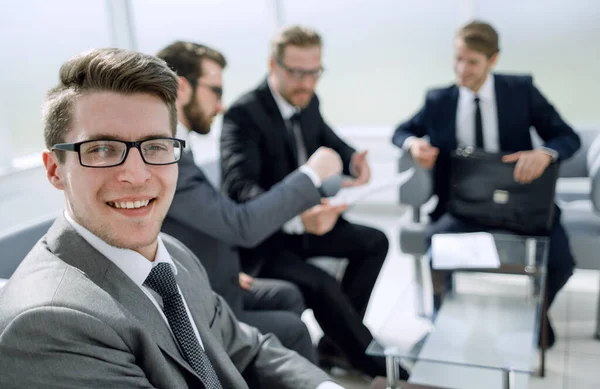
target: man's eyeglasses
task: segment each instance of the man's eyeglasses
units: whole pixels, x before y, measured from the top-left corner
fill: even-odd
[[[193,89],[194,88],[198,85],[205,87],[212,91],[214,93],[218,100],[222,100],[223,94],[223,87],[214,85],[212,85],[196,80],[192,80],[188,79],[188,81],[191,85]]]
[[[167,165],[175,163],[180,160],[183,148],[185,147],[185,141],[174,138],[163,137],[165,138],[154,138],[136,142],[132,142],[117,140],[91,140],[74,143],[63,143],[53,145],[52,151],[58,150],[78,152],[79,161],[82,166],[94,168],[102,168],[118,166],[124,163],[131,148],[133,147],[137,148],[144,162],[149,165]]]
[[[198,82],[198,86],[199,85],[203,86],[209,89],[215,94],[219,101],[220,99],[221,101],[223,94],[223,89],[222,87],[206,84],[207,83]]]
[[[293,78],[300,81],[304,79],[305,76],[308,76],[314,80],[318,80],[324,72],[324,68],[322,66],[317,69],[308,70],[296,68],[291,68],[283,64],[281,60],[277,60],[277,64],[282,68]]]

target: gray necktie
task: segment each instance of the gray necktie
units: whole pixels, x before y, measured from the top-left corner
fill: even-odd
[[[305,164],[308,159],[305,145],[302,134],[300,122],[300,113],[296,113],[289,119],[289,124],[293,133],[295,144],[296,153],[298,166]]]
[[[163,311],[165,315],[185,358],[199,376],[207,389],[222,389],[219,379],[208,357],[202,348],[194,332],[182,298],[179,293],[174,275],[168,263],[162,262],[153,267],[144,284],[160,295],[163,301]]]

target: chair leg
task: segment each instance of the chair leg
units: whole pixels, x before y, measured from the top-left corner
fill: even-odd
[[[424,288],[425,282],[423,273],[422,268],[422,256],[418,255],[413,255],[414,272],[415,276],[415,280],[417,287],[416,293],[415,295],[416,299],[417,315],[424,318],[427,318],[427,315],[425,305],[425,292]]]
[[[595,338],[598,340],[600,340],[600,293],[599,291],[598,301],[597,314],[596,325]]]

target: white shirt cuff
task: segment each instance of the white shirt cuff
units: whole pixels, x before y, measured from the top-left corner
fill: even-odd
[[[284,232],[288,233],[289,234],[303,234],[305,231],[304,225],[303,223],[300,215],[298,215],[284,224],[282,228]]]
[[[322,184],[322,182],[320,178],[316,172],[311,168],[305,165],[301,165],[298,170],[308,176],[309,178],[313,183],[316,188],[320,188]]]
[[[402,149],[407,152],[411,151],[410,150],[410,148],[413,142],[417,137],[413,136],[409,136],[404,142],[402,145]]]
[[[551,155],[552,161],[553,162],[557,160],[559,156],[559,154],[556,150],[546,147],[542,146],[538,148],[546,152]]]
[[[321,383],[315,388],[318,389],[344,389],[343,387],[339,385],[332,381],[326,381]]]

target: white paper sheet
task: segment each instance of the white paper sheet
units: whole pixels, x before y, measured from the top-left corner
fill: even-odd
[[[433,234],[431,248],[433,261],[432,265],[434,269],[478,268],[496,268],[500,267],[500,261],[494,239],[490,233],[482,232],[474,233],[448,234]]]
[[[406,183],[411,178],[414,173],[414,169],[411,168],[403,172],[397,174],[391,178],[372,181],[364,186],[343,188],[334,196],[328,199],[331,205],[337,205],[346,204],[351,205],[373,194],[375,194],[382,190],[392,187],[398,187]]]

